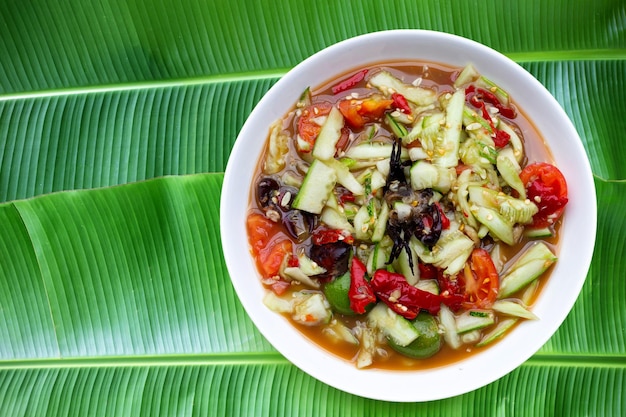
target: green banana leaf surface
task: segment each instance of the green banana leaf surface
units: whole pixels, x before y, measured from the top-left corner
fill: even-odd
[[[626,220],[622,212],[626,204],[626,3],[620,0],[574,1],[454,1],[448,0],[307,2],[290,0],[84,1],[0,1],[0,416],[166,416],[429,415],[622,415],[626,413]],[[494,383],[464,395],[435,402],[408,404],[375,401],[344,393],[315,380],[290,364],[260,335],[238,301],[225,266],[220,242],[219,205],[223,175],[231,148],[243,123],[261,97],[281,76],[306,57],[335,42],[364,33],[397,28],[433,29],[461,35],[488,45],[515,60],[544,84],[564,108],[580,134],[594,173],[598,206],[598,233],[593,261],[580,297],[563,325],[542,349],[518,369]]]

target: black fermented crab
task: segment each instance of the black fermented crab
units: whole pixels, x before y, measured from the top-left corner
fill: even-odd
[[[271,177],[264,177],[258,181],[256,189],[256,197],[258,205],[265,213],[268,218],[275,222],[281,222],[284,226],[287,233],[299,242],[301,242],[308,238],[315,226],[316,222],[315,216],[309,213],[295,209],[291,207],[292,202],[298,190],[294,187],[280,184],[277,180]]]
[[[393,244],[388,264],[399,257],[403,249],[407,252],[410,268],[413,272],[413,264],[412,253],[409,246],[410,238],[414,236],[427,247],[431,248],[438,242],[442,229],[441,213],[437,205],[431,201],[434,194],[432,189],[413,190],[406,177],[403,164],[400,159],[401,153],[400,139],[396,139],[393,145],[390,163],[390,170],[384,190],[384,198],[390,209],[390,215],[387,225],[387,233],[392,240]]]

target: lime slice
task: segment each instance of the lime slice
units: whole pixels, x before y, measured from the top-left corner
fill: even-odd
[[[431,357],[441,349],[441,336],[438,331],[438,326],[434,317],[430,313],[422,312],[411,322],[421,335],[407,346],[400,346],[388,338],[389,345],[396,351],[406,356],[419,359]]]
[[[351,280],[349,271],[343,275],[326,284],[323,291],[331,307],[331,309],[337,313],[347,315],[352,315],[356,314],[350,309],[350,302],[348,294]]]

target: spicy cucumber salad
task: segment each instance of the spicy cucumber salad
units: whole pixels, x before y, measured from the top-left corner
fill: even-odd
[[[567,186],[563,175],[551,162],[546,146],[503,88],[481,75],[471,64],[458,70],[428,63],[392,63],[361,68],[314,91],[307,89],[285,117],[273,123],[252,186],[247,222],[250,249],[267,292],[263,301],[269,309],[284,315],[318,344],[355,363],[358,368],[403,366],[410,357],[420,364],[439,356],[454,362],[454,352],[473,352],[501,338],[519,320],[537,320],[530,307],[556,258],[554,249],[567,198]]]

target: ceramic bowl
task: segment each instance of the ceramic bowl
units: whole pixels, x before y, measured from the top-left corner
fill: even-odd
[[[296,366],[313,377],[335,388],[357,395],[374,399],[404,402],[429,401],[460,395],[484,386],[506,375],[521,365],[541,348],[557,330],[572,308],[583,286],[591,260],[595,241],[596,223],[595,189],[589,162],[577,132],[561,107],[544,86],[523,68],[499,52],[471,40],[445,33],[420,30],[399,30],[373,33],[349,39],[330,46],[301,62],[277,82],[258,103],[242,128],[232,150],[225,174],[221,199],[221,230],[224,255],[232,283],[243,306],[258,329],[277,350]],[[271,123],[287,113],[306,87],[323,85],[340,75],[369,64],[411,60],[433,62],[462,67],[471,62],[483,74],[507,90],[516,104],[534,124],[551,150],[556,163],[566,178],[569,188],[569,201],[560,234],[559,260],[532,308],[540,320],[522,322],[496,344],[459,362],[433,369],[408,371],[392,371],[376,369],[357,369],[354,365],[324,350],[305,337],[282,316],[269,310],[262,302],[265,291],[248,248],[245,224],[253,175]]]

